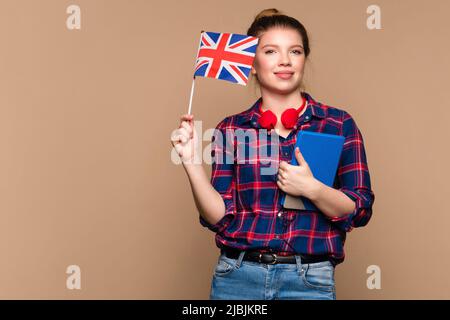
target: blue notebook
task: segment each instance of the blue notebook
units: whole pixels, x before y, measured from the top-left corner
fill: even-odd
[[[344,136],[321,133],[306,131],[299,131],[291,162],[292,165],[299,165],[295,156],[295,147],[299,148],[305,160],[308,164],[315,178],[327,185],[331,187],[333,186],[345,138]],[[296,197],[286,194],[282,201],[283,207],[291,209],[318,210],[311,200],[305,197]]]

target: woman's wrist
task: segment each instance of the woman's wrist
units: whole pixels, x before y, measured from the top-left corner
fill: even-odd
[[[203,170],[203,167],[201,163],[189,162],[185,162],[187,163],[182,163],[184,168],[186,172],[189,176],[194,175]]]
[[[321,196],[319,195],[323,192],[323,188],[326,186],[323,183],[315,178],[314,178],[311,189],[309,193],[309,196],[306,196],[312,201],[317,201],[317,199]]]

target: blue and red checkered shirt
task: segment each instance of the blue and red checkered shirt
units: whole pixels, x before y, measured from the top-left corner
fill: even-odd
[[[258,99],[252,107],[240,113],[227,117],[218,124],[215,132],[221,133],[224,139],[215,139],[217,135],[212,139],[211,150],[212,160],[211,183],[223,198],[226,210],[224,217],[213,226],[199,215],[200,223],[216,233],[215,240],[217,247],[230,247],[242,250],[259,250],[265,252],[275,252],[281,255],[301,254],[318,255],[326,254],[335,266],[344,261],[344,245],[346,234],[355,227],[365,226],[371,218],[373,205],[375,197],[372,191],[363,138],[353,118],[345,111],[316,101],[305,91],[303,95],[307,100],[307,108],[298,119],[296,125],[286,138],[277,135],[278,152],[277,163],[281,160],[291,162],[298,131],[303,130],[344,136],[345,140],[333,188],[341,191],[355,201],[356,207],[352,213],[340,218],[330,218],[318,210],[308,210],[286,209],[280,203],[286,194],[277,185],[277,170],[272,174],[261,174],[260,169],[271,164],[261,162],[259,153],[254,154],[258,161],[236,161],[238,153],[236,150],[243,146],[246,151],[256,146],[250,139],[238,142],[234,133],[236,129],[260,131],[261,127],[258,122],[260,115],[259,108],[262,98]],[[270,149],[271,139],[268,137],[264,146]]]

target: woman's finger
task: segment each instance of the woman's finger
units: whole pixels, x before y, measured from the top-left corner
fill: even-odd
[[[182,153],[183,147],[179,144],[177,144],[174,146],[177,153],[180,157],[182,157]]]
[[[171,140],[175,146],[175,144],[178,144],[183,142],[182,140],[187,138],[182,137],[184,136],[180,134],[176,136],[171,139]]]
[[[179,141],[179,135],[180,137],[179,129],[177,129],[173,131],[171,136],[171,140],[172,142],[176,142]]]
[[[186,139],[186,141],[190,139],[190,135],[187,130],[183,127],[178,129],[180,134]]]
[[[284,170],[287,169],[287,162],[285,161],[280,161],[279,168],[280,170]]]
[[[185,121],[192,121],[194,117],[191,113],[191,115],[187,114],[185,114],[181,116],[180,121],[180,126],[182,122]]]
[[[282,182],[278,180],[277,183],[278,187],[283,190],[284,186]]]
[[[194,136],[193,135],[193,130],[190,124],[189,124],[185,121],[183,121],[181,125],[183,129],[184,127],[187,131],[190,137]]]

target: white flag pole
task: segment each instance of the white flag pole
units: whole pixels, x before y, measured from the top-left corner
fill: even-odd
[[[194,75],[191,87],[190,99],[189,104],[188,114],[190,115],[191,113],[192,100],[194,91],[195,83],[195,77]]]
[[[192,100],[194,92],[195,84],[195,75],[193,77],[193,81],[192,81],[190,97],[188,112],[189,116],[191,114]],[[197,54],[196,61],[198,57],[198,55],[200,49],[202,34],[204,31],[205,30],[201,30],[200,38],[198,48]],[[195,63],[196,66],[197,62],[197,61]],[[193,72],[195,73],[195,71]],[[194,67],[195,69],[195,66]]]

